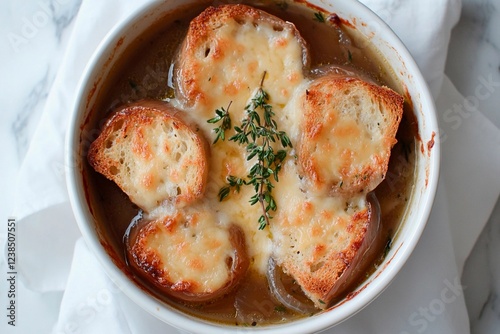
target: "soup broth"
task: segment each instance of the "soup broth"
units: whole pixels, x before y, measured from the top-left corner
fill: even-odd
[[[161,300],[190,314],[207,320],[240,326],[258,326],[288,321],[310,315],[296,313],[284,307],[272,297],[265,275],[251,266],[241,284],[227,296],[212,302],[192,304],[177,301],[163,295],[134,275],[126,263],[124,237],[131,224],[140,211],[115,184],[96,172],[86,162],[83,171],[88,193],[89,204],[108,245],[108,251],[120,267],[141,286]],[[113,110],[121,104],[144,99],[168,100],[175,97],[172,76],[176,54],[186,34],[190,21],[211,3],[199,3],[170,14],[153,26],[132,44],[118,61],[105,81],[86,125],[86,133],[92,135],[98,132],[91,129],[100,129]],[[311,76],[317,75],[326,66],[334,65],[375,83],[387,86],[403,95],[403,90],[394,78],[389,66],[369,43],[334,14],[322,13],[305,5],[280,1],[254,4],[249,0],[247,3],[287,21],[293,22],[309,46],[311,58]],[[381,231],[384,241],[371,265],[351,283],[351,291],[361,284],[376,268],[386,254],[397,231],[411,193],[414,177],[416,138],[412,105],[407,101],[397,135],[398,142],[393,148],[386,178],[375,190],[381,209]],[[306,303],[307,299],[291,278],[284,278],[285,283],[289,292]]]

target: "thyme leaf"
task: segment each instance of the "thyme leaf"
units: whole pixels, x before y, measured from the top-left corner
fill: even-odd
[[[216,138],[214,139],[213,144],[217,143],[220,138],[223,142],[225,139],[225,131],[231,129],[231,120],[229,114],[229,109],[232,103],[231,101],[226,109],[225,110],[222,106],[220,109],[215,110],[216,115],[215,117],[208,120],[207,121],[208,123],[213,124],[217,123],[221,121],[222,121],[221,125],[213,130],[216,134]]]
[[[314,13],[315,20],[321,23],[325,23],[326,21],[324,16],[322,12],[318,12]]]
[[[384,256],[385,258],[391,249],[392,247],[392,238],[389,236],[384,249]]]

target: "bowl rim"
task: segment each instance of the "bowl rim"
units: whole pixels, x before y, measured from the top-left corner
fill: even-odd
[[[440,155],[440,147],[437,117],[433,98],[425,81],[416,63],[403,43],[387,24],[362,3],[355,1],[349,3],[357,17],[368,17],[380,26],[384,33],[383,39],[396,50],[408,71],[413,77],[414,85],[427,109],[425,116],[426,127],[432,129],[435,134],[433,151],[428,163],[427,190],[418,214],[418,222],[404,242],[394,253],[392,258],[397,258],[391,265],[386,267],[381,274],[368,282],[371,288],[360,291],[358,298],[353,298],[343,307],[334,307],[335,311],[329,310],[308,318],[296,320],[285,324],[273,325],[251,328],[246,328],[208,322],[180,311],[171,306],[160,301],[137,286],[112,260],[101,244],[98,233],[90,222],[95,221],[86,206],[87,201],[82,192],[81,171],[78,159],[80,155],[76,148],[80,144],[81,131],[79,131],[85,111],[81,106],[85,105],[87,88],[95,75],[94,70],[102,60],[102,56],[115,44],[138,19],[150,13],[162,3],[153,1],[142,5],[114,25],[101,42],[87,63],[79,83],[66,136],[65,149],[66,182],[71,205],[79,228],[88,247],[98,259],[107,275],[126,295],[142,308],[162,321],[179,329],[204,333],[229,333],[240,332],[281,333],[286,334],[314,332],[326,329],[346,320],[367,306],[388,287],[411,255],[421,236],[428,220],[436,193],[439,175]]]

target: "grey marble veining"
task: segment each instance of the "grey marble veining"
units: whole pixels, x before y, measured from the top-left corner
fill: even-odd
[[[10,129],[16,150],[18,162],[22,161],[41,114],[47,97],[58,70],[61,59],[63,55],[61,44],[63,36],[78,11],[81,0],[53,0],[49,2],[45,1],[30,2],[24,6],[19,6],[17,2],[11,2],[8,14],[19,15],[18,19],[13,21],[6,34],[8,45],[4,51],[14,57],[14,67],[23,69],[25,73],[31,73],[30,80],[15,80],[2,90],[8,93],[3,97],[10,100],[10,108],[18,111],[11,114],[14,118]]]
[[[466,97],[470,97],[478,109],[496,125],[500,127],[500,111],[499,107],[500,91],[500,0],[463,0],[462,14],[459,22],[452,32],[446,68],[446,72],[459,91]],[[478,88],[484,78],[492,83],[493,94],[485,98],[478,94]]]
[[[463,5],[461,19],[453,31],[450,43],[446,72],[461,93],[477,104],[477,108],[498,127],[500,127],[500,0],[462,0]],[[462,277],[462,284],[466,286],[464,293],[470,319],[471,329],[471,334],[487,334],[500,333],[500,200],[499,200],[488,222],[480,236],[465,265]],[[491,84],[492,94],[484,99],[478,92],[478,88],[482,79],[487,79]],[[491,153],[497,155],[500,150]]]
[[[469,314],[472,333],[498,333],[500,329],[500,300],[499,296],[500,286],[500,267],[498,264],[498,254],[500,254],[500,206],[498,203],[489,221],[477,242],[467,261],[462,278],[462,283],[467,287],[464,291],[465,299],[469,310]]]
[[[40,114],[43,110],[43,106],[50,89],[50,84],[53,80],[53,77],[49,78],[49,74],[47,71],[44,76],[39,81],[35,83],[31,90],[23,101],[19,103],[19,109],[12,125],[11,130],[16,147],[18,161],[21,161],[25,154],[28,148],[32,133],[35,129]]]
[[[80,6],[81,0],[32,0],[26,1],[9,0],[0,2],[0,72],[3,76],[0,80],[0,103],[2,107],[0,113],[0,142],[2,153],[2,176],[0,180],[0,216],[2,229],[1,233],[5,232],[4,224],[12,212],[14,204],[17,174],[44,109],[46,100],[58,71],[70,34],[72,24]],[[20,317],[25,318],[15,329],[15,333],[49,333],[53,324],[57,319],[62,293],[56,292],[42,295],[25,288],[22,282],[18,282],[17,291],[24,301],[19,310]],[[2,309],[5,304],[4,285],[0,284]],[[1,321],[0,332],[5,333],[5,321]]]
[[[81,4],[82,0],[50,0],[50,7],[52,14],[53,19],[52,19],[56,29],[55,34],[59,41],[62,37],[62,35],[65,30],[71,23],[76,15]]]

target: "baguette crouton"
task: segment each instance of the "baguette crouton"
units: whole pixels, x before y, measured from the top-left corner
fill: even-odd
[[[195,205],[182,210],[177,210],[156,220],[141,222],[132,228],[127,240],[127,255],[130,264],[138,275],[167,294],[181,300],[193,302],[201,302],[214,299],[227,293],[240,282],[248,267],[249,263],[245,245],[245,238],[241,229],[235,225],[224,226],[217,221],[215,216],[211,210]]]
[[[126,105],[118,109],[107,122],[98,138],[91,144],[88,154],[88,161],[95,170],[114,182],[129,196],[130,200],[142,209],[148,212],[159,206],[163,201],[170,200],[181,206],[192,202],[203,195],[207,174],[207,146],[203,137],[199,135],[186,123],[180,117],[177,110],[168,104],[158,101],[140,101],[135,103]]]
[[[267,92],[275,104],[285,104],[293,93],[294,88],[300,84],[303,78],[303,69],[309,65],[309,53],[305,42],[294,25],[256,8],[238,4],[210,7],[191,21],[187,35],[181,47],[175,69],[176,97],[188,106],[194,106],[194,110],[206,118],[212,115],[215,109],[228,106],[231,101],[231,111],[243,110],[248,100],[256,89],[263,83]]]
[[[273,259],[282,268],[283,272],[292,277],[301,287],[306,296],[311,300],[317,308],[324,309],[330,306],[332,302],[354,287],[359,277],[365,273],[381,251],[380,214],[377,199],[370,193],[370,201],[363,195],[348,199],[334,197],[330,197],[319,201],[312,196],[306,199],[297,199],[284,204],[280,207],[281,212],[271,227],[274,243],[274,250]]]
[[[373,190],[385,177],[387,170],[392,147],[396,142],[395,136],[403,113],[403,98],[391,89],[366,82],[356,78],[333,76],[326,76],[312,81],[299,100],[299,107],[303,113],[302,132],[298,149],[299,163],[309,182],[315,189],[323,193],[352,195],[358,193],[367,193]]]

